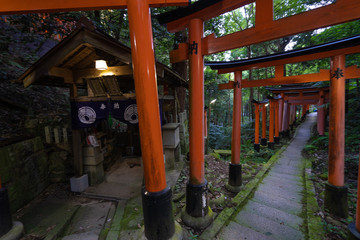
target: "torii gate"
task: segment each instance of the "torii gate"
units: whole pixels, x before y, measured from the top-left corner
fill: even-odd
[[[344,135],[345,129],[345,79],[360,78],[360,70],[355,66],[345,68],[345,54],[357,53],[360,52],[360,36],[356,36],[347,39],[319,45],[306,48],[268,56],[227,63],[206,63],[213,69],[218,69],[219,74],[272,66],[275,66],[275,78],[254,81],[242,80],[242,86],[250,87],[298,83],[325,81],[330,81],[330,114],[329,137],[329,158],[328,165],[329,173],[328,182],[325,186],[325,207],[332,213],[342,217],[346,217],[348,213],[347,196],[347,188],[344,184],[344,173],[345,139]],[[321,70],[317,73],[295,76],[284,76],[284,64],[318,59],[330,56],[331,60],[331,66],[330,70]],[[290,100],[284,99],[284,109],[283,130],[287,129],[289,106]],[[232,83],[220,84],[219,89],[232,89]],[[306,99],[306,96],[301,97]]]
[[[201,222],[201,227],[207,226],[211,221],[207,199],[207,184],[204,174],[204,89],[204,56],[232,49],[238,48],[287,36],[328,26],[342,23],[360,18],[360,2],[356,0],[338,0],[333,4],[275,21],[273,15],[273,0],[223,0],[209,1],[201,0],[187,7],[168,12],[159,16],[158,19],[161,24],[167,24],[168,32],[178,32],[189,28],[189,43],[181,43],[178,48],[170,53],[170,59],[171,63],[181,62],[189,59],[190,75],[190,118],[189,122],[190,128],[190,179],[187,185],[186,204],[186,210],[182,216],[185,223],[195,227],[194,222]],[[246,5],[256,1],[256,12],[255,27],[217,38],[213,34],[204,38],[203,25],[204,21]],[[233,183],[231,174],[241,169],[241,164],[229,164],[229,185]],[[236,89],[242,89],[241,71],[231,71],[235,73],[235,79]],[[239,114],[241,110],[241,105],[236,104],[234,113]],[[236,142],[239,146],[235,148],[240,150],[240,142]],[[236,135],[240,134],[240,128],[238,128]],[[234,188],[239,189],[240,185],[235,185]],[[232,139],[240,139],[237,135]],[[240,157],[240,152],[235,155]],[[235,161],[240,163],[240,158]],[[236,182],[240,184],[241,180]]]
[[[173,236],[175,227],[172,210],[171,191],[166,182],[160,121],[159,113],[154,52],[151,17],[149,7],[155,7],[188,5],[189,0],[105,0],[101,1],[91,0],[70,0],[56,1],[40,0],[34,1],[12,0],[0,0],[0,14],[16,14],[40,12],[52,12],[107,9],[127,8],[128,10],[132,54],[137,105],[138,105],[139,126],[142,155],[144,170],[145,186],[142,190],[143,210],[145,229],[145,236],[149,239],[167,239]]]
[[[307,111],[309,104],[321,106],[329,101],[329,87],[321,87],[321,88],[309,86],[305,87],[296,87],[286,86],[288,87],[274,88],[265,88],[270,91],[274,94],[278,94],[282,95],[284,100],[290,104],[297,105],[302,105],[302,117]],[[325,134],[325,108],[322,107],[318,109],[317,128],[318,132],[321,136]],[[278,116],[283,116],[280,112]],[[281,122],[278,124],[281,125]]]

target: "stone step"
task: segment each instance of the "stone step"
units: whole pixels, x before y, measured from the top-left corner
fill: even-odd
[[[109,216],[109,211],[115,208],[115,203],[111,202],[95,202],[97,203],[92,203],[81,207],[76,214],[69,225],[66,230],[64,240],[79,239],[92,239],[93,236],[99,236],[101,231],[107,222],[111,220],[112,216]]]
[[[235,222],[231,221],[228,226],[221,231],[218,235],[217,239],[220,240],[270,240],[271,238],[265,235],[247,227],[241,225]]]
[[[280,223],[256,214],[243,210],[236,217],[234,221],[241,225],[249,228],[255,231],[259,232],[272,239],[283,240],[301,240],[305,238],[302,232],[295,229],[284,224],[285,223]]]
[[[293,201],[298,203],[301,204],[302,200],[302,196],[301,192],[296,192],[293,190],[289,190],[289,188],[282,188],[269,184],[260,184],[257,190],[259,192],[265,193],[266,194],[271,195],[275,197],[280,197],[288,200],[289,201]]]
[[[280,210],[291,214],[299,216],[301,214],[302,208],[302,204],[299,203],[294,201],[289,201],[291,200],[281,197],[277,196],[273,196],[271,193],[267,193],[258,191],[256,191],[252,200],[257,202]]]
[[[30,236],[35,239],[41,239],[52,240],[58,237],[63,233],[67,226],[70,222],[77,211],[81,206],[67,203],[67,204],[55,201],[53,202],[48,200],[46,201],[42,201],[36,204],[26,211],[18,220],[24,224],[25,228],[25,235]]]
[[[300,178],[284,178],[284,175],[277,175],[273,173],[274,174],[269,174],[266,176],[266,180],[262,181],[265,182],[270,181],[274,182],[276,181],[280,181],[285,184],[288,185],[286,184],[292,185],[303,186],[303,183],[302,183]],[[289,176],[288,174],[287,176]]]
[[[301,182],[298,182],[280,179],[279,178],[275,179],[273,177],[269,176],[268,176],[263,180],[262,184],[265,184],[273,187],[278,188],[285,190],[287,190],[291,192],[300,193],[303,191],[303,186]]]
[[[301,183],[302,181],[302,180],[301,176],[286,174],[287,173],[282,173],[274,172],[270,171],[267,176],[272,176],[277,177],[282,179],[287,180],[295,181]]]
[[[296,230],[300,231],[301,229],[301,224],[303,224],[303,219],[295,215],[270,207],[254,201],[250,200],[249,200],[245,207],[242,209],[245,211],[251,212],[252,213],[269,219],[280,224],[284,224],[293,228]]]

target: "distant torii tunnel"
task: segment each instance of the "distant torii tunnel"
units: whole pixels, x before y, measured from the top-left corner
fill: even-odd
[[[241,71],[259,68],[270,67],[275,66],[275,78],[249,81],[250,80],[235,78],[236,85],[234,82],[219,85],[219,89],[233,89],[235,86],[240,87],[254,87],[287,84],[294,84],[324,81],[330,81],[330,91],[328,94],[328,88],[302,87],[267,88],[272,92],[281,96],[278,106],[280,110],[278,114],[280,120],[274,123],[280,127],[280,131],[287,133],[290,124],[294,123],[295,117],[295,105],[303,105],[303,113],[309,104],[315,104],[322,107],[328,100],[330,104],[329,143],[329,159],[328,163],[329,171],[328,184],[326,184],[325,199],[325,207],[331,212],[339,216],[346,217],[348,213],[347,200],[347,188],[344,184],[345,130],[345,79],[360,78],[360,70],[355,66],[345,68],[345,55],[355,53],[359,53],[360,35],[343,40],[297,50],[239,61],[229,62],[210,62],[206,64],[213,69],[217,69],[219,74],[233,72],[237,75],[241,75]],[[331,58],[331,69],[327,70],[321,69],[319,73],[307,74],[295,76],[286,76],[284,73],[284,65],[290,63],[306,61],[325,58],[326,57]],[[325,129],[325,109],[320,107],[318,115],[318,130],[320,135],[324,135]],[[270,108],[270,119],[269,136],[272,142],[274,118],[274,110]],[[237,109],[241,109],[241,102],[234,102],[234,113]],[[263,130],[262,141],[264,137],[266,122],[263,120]],[[233,122],[233,125],[240,125],[240,122]],[[263,111],[263,119],[264,118],[265,111]],[[257,115],[256,123],[259,117]],[[262,108],[265,108],[264,103]]]

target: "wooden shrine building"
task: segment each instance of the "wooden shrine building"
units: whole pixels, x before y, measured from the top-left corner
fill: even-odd
[[[87,18],[83,18],[78,21],[77,27],[71,34],[49,51],[27,70],[17,81],[25,86],[36,85],[52,86],[70,89],[70,96],[72,112],[72,141],[74,157],[75,175],[82,176],[84,172],[90,174],[90,183],[95,184],[100,182],[104,179],[96,171],[104,172],[87,166],[86,160],[95,150],[97,154],[101,154],[101,148],[107,156],[114,146],[105,147],[104,142],[113,142],[112,134],[108,135],[102,120],[114,119],[118,120],[117,129],[121,125],[123,129],[118,129],[121,135],[120,139],[122,144],[130,154],[141,155],[138,125],[138,114],[136,104],[136,97],[131,56],[131,49],[98,29]],[[187,87],[187,82],[174,71],[162,63],[156,62],[156,69],[160,111],[162,124],[176,122],[179,108],[176,103],[176,87]],[[95,63],[99,60],[107,65],[103,69],[97,69]],[[89,136],[95,138],[96,143],[86,144],[86,136],[90,141]],[[95,144],[101,145],[95,148],[91,146]],[[88,129],[86,133],[80,129]],[[86,163],[85,170],[82,165]],[[96,130],[92,135],[92,129]],[[125,149],[120,150],[125,153]]]

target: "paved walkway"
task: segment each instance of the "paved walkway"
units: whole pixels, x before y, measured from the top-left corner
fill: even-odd
[[[301,215],[303,208],[302,202],[303,198],[302,191],[304,190],[303,183],[303,164],[301,152],[310,137],[311,126],[316,122],[316,113],[308,115],[306,121],[298,127],[297,133],[295,137],[279,159],[270,170],[268,174],[259,186],[254,195],[245,205],[229,224],[218,234],[218,239],[235,240],[245,239],[249,240],[281,239],[288,240],[306,239],[302,230],[303,219]]]

